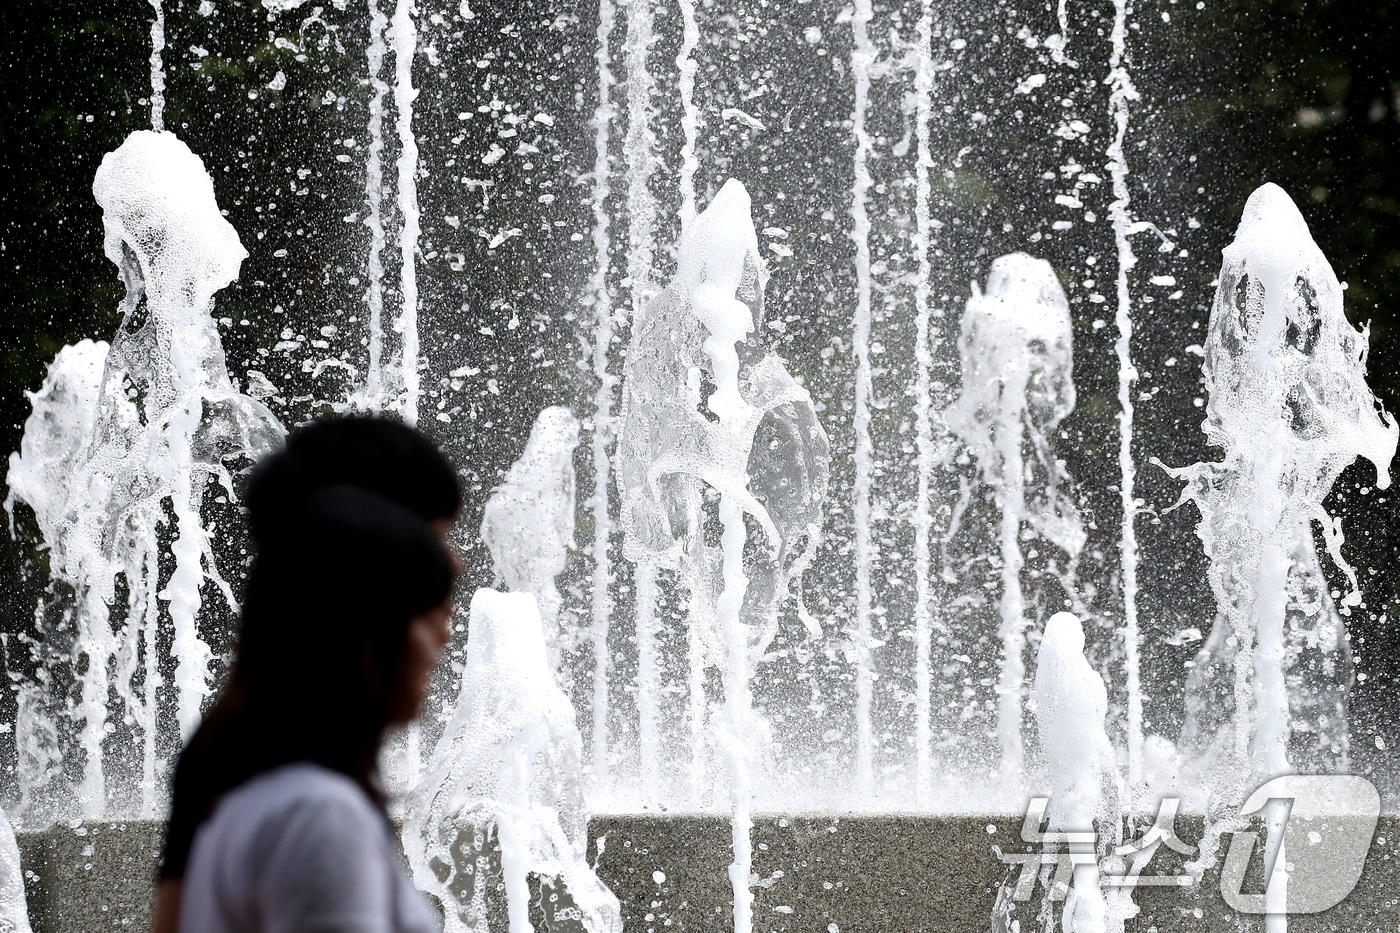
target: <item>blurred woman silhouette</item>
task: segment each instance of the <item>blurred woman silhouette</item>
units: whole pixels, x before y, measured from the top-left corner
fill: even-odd
[[[439,451],[417,432],[391,421],[356,416],[315,423],[290,437],[287,448],[260,464],[248,489],[249,521],[259,550],[247,584],[236,656],[228,685],[182,754],[177,766],[154,915],[156,932],[237,930],[416,931],[437,928],[433,916],[409,884],[387,818],[375,764],[386,732],[417,717],[431,672],[449,639],[450,587],[460,568],[445,539],[461,501],[454,475]]]

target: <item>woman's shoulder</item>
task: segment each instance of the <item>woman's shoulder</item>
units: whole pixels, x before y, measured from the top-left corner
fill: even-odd
[[[411,905],[417,897],[405,877],[389,823],[360,786],[346,776],[312,764],[286,765],[253,778],[227,795],[200,833],[186,880],[186,899],[214,905],[256,903],[278,919],[264,928],[335,930],[366,929],[431,930],[430,915]],[[397,918],[404,903],[414,923],[375,926],[365,918]]]
[[[325,818],[338,825],[349,827],[383,827],[384,817],[362,788],[345,774],[314,764],[303,762],[285,765],[256,776],[227,794],[217,807],[213,817],[214,822],[228,821],[244,825],[267,821],[284,826],[310,819]]]

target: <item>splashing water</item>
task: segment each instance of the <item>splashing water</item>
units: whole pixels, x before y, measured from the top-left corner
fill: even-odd
[[[764,545],[750,554],[741,616],[749,627],[747,656],[755,661],[777,633],[777,607],[800,578],[818,541],[829,473],[830,445],[806,390],[795,381],[777,355],[747,340],[763,320],[763,273],[744,187],[731,179],[681,239],[676,280],[652,301],[635,327],[625,366],[622,419],[617,456],[626,557],[678,570],[704,604],[697,619],[713,664],[728,654],[727,639],[713,609],[722,585],[721,553],[706,545],[701,527],[704,485],[735,500],[764,533]],[[816,621],[802,612],[808,631],[819,632]],[[706,383],[715,387],[705,399]]]
[[[625,368],[622,419],[617,456],[626,557],[677,570],[692,598],[691,626],[697,627],[708,659],[724,672],[725,714],[719,737],[729,765],[735,860],[730,872],[735,892],[735,929],[747,929],[750,923],[749,844],[752,755],[764,730],[752,708],[749,672],[777,631],[779,604],[807,564],[818,539],[829,468],[829,444],[806,391],[795,382],[777,356],[748,341],[762,323],[764,280],[747,191],[731,179],[681,237],[676,278],[635,323]],[[702,523],[705,485],[719,493],[720,548],[706,544]],[[747,556],[746,514],[764,535]],[[713,387],[707,398],[702,395],[705,381]]]
[[[0,928],[12,933],[31,933],[32,929],[29,918],[20,853],[13,829],[5,813],[0,810]]]
[[[104,341],[84,340],[61,349],[49,365],[41,390],[28,396],[33,410],[25,423],[20,452],[10,455],[8,479],[10,491],[6,506],[14,533],[15,501],[24,501],[33,511],[41,537],[49,551],[52,578],[62,581],[64,568],[78,565],[64,552],[71,536],[65,520],[75,478],[80,475],[97,410],[109,345]],[[18,748],[19,813],[47,818],[46,799],[60,790],[52,785],[61,770],[64,754],[61,724],[67,714],[65,701],[54,686],[61,669],[76,663],[63,648],[73,624],[69,607],[57,623],[50,623],[31,650],[39,664],[42,679],[22,681],[17,692],[16,737]],[[41,606],[38,618],[48,615]]]
[[[913,523],[915,535],[914,548],[915,603],[914,618],[916,663],[915,696],[916,709],[915,774],[917,800],[926,805],[932,792],[932,743],[931,736],[932,696],[931,648],[933,626],[930,533],[933,522],[930,506],[930,483],[935,464],[931,371],[936,343],[941,344],[931,328],[930,301],[932,271],[930,241],[932,221],[930,205],[931,131],[935,63],[932,57],[933,12],[931,0],[924,0],[917,28],[916,119],[917,138],[915,244],[919,270],[914,297],[916,325],[915,427],[918,458]]]
[[[404,835],[405,850],[418,888],[437,898],[445,908],[445,933],[488,933],[488,889],[500,878],[505,886],[510,933],[530,933],[528,876],[539,875],[546,923],[553,930],[563,921],[588,933],[622,933],[619,902],[594,874],[587,861],[587,814],[582,785],[582,742],[570,701],[552,680],[541,618],[532,595],[480,589],[473,595],[469,623],[471,634],[461,689],[454,714],[431,756],[424,781],[409,795]]]
[[[1047,621],[1038,654],[1033,693],[1038,730],[1053,788],[1046,829],[1053,834],[1063,834],[1074,863],[1071,887],[1060,918],[1065,933],[1122,933],[1125,920],[1137,912],[1128,899],[1106,898],[1100,883],[1099,858],[1120,841],[1123,792],[1114,749],[1106,733],[1107,693],[1103,680],[1084,657],[1085,640],[1081,622],[1072,613],[1060,612]],[[1041,913],[1045,931],[1055,930],[1054,920]]]
[[[92,190],[103,211],[105,253],[118,267],[126,286],[122,322],[106,354],[98,386],[91,383],[98,344],[75,349],[49,375],[71,387],[49,397],[73,400],[65,411],[37,410],[29,421],[46,435],[27,450],[62,457],[69,475],[61,508],[53,497],[59,490],[37,490],[23,477],[43,477],[53,465],[12,456],[12,496],[62,520],[47,519],[52,575],[72,588],[77,646],[88,662],[81,684],[81,745],[87,760],[78,796],[85,815],[101,815],[107,802],[102,747],[107,732],[109,688],[144,732],[143,813],[156,812],[158,760],[172,753],[197,723],[209,688],[211,652],[195,628],[205,580],[217,585],[232,609],[234,597],[218,574],[200,511],[206,486],[212,479],[233,498],[233,469],[277,448],[284,430],[264,405],[234,390],[212,314],[213,294],[234,279],[245,253],[234,230],[221,215],[203,162],[172,134],[139,131],[101,161]],[[164,601],[173,629],[175,711],[180,733],[158,749],[156,690],[161,681],[155,631]],[[162,587],[157,528],[168,527],[173,568]],[[126,622],[114,631],[112,619],[120,581],[126,587]],[[74,413],[79,398],[91,415]]]
[[[682,26],[682,41],[676,60],[679,78],[678,87],[682,111],[681,125],[683,138],[680,154],[679,185],[681,198],[680,215],[683,231],[696,216],[695,174],[698,168],[696,148],[701,119],[694,97],[697,66],[694,56],[699,43],[699,31],[694,0],[678,0]]]
[[[648,54],[654,42],[654,9],[650,3],[633,3],[627,4],[625,52],[628,112],[624,149],[627,176],[626,197],[627,218],[627,276],[633,324],[642,317],[650,292],[655,247],[656,201],[649,187],[657,166],[656,143],[651,127],[655,81],[648,67]],[[661,667],[657,646],[657,569],[649,560],[637,562],[634,572],[634,614],[638,661],[636,692],[638,717],[637,740],[641,788],[659,790]]]
[[[383,253],[386,241],[383,211],[384,192],[383,165],[385,103],[390,89],[383,77],[388,21],[377,0],[369,0],[369,41],[367,45],[368,78],[372,89],[369,103],[368,136],[365,169],[365,223],[370,235],[366,265],[366,301],[368,312],[368,358],[362,405],[372,411],[382,410],[386,404],[383,365],[384,340],[383,325],[384,299],[384,276]]]
[[[1365,383],[1367,333],[1354,330],[1344,316],[1341,286],[1292,201],[1279,187],[1268,183],[1251,194],[1233,243],[1226,250],[1210,318],[1204,368],[1209,399],[1204,427],[1209,443],[1223,452],[1222,460],[1168,471],[1187,482],[1181,500],[1194,502],[1202,515],[1197,530],[1209,559],[1209,580],[1219,608],[1215,629],[1200,653],[1188,686],[1188,717],[1182,751],[1213,790],[1212,810],[1229,813],[1241,800],[1247,784],[1283,774],[1302,762],[1328,770],[1346,766],[1341,698],[1351,678],[1340,616],[1360,601],[1354,570],[1341,558],[1341,526],[1324,510],[1323,502],[1342,470],[1360,456],[1375,465],[1378,488],[1386,488],[1399,432]],[[1330,558],[1351,583],[1339,610],[1329,597],[1313,542],[1313,523],[1321,529]],[[1213,836],[1208,832],[1202,859],[1214,857]],[[1320,682],[1303,683],[1302,673],[1322,671]],[[1226,712],[1212,718],[1205,710],[1210,703]]]
[[[959,344],[962,366],[962,394],[946,415],[949,427],[977,462],[982,482],[993,490],[1001,516],[999,539],[1001,563],[1000,631],[1003,657],[998,686],[997,736],[1001,750],[1001,778],[1013,784],[1021,780],[1024,760],[1022,725],[1025,685],[1026,612],[1021,577],[1024,562],[1020,544],[1023,523],[1068,555],[1072,566],[1086,538],[1076,507],[1067,494],[1069,479],[1053,453],[1051,440],[1059,423],[1072,411],[1076,398],[1072,375],[1072,340],[1068,301],[1049,262],[1016,252],[993,261],[985,294],[976,286],[963,314]]]
[[[557,679],[563,676],[562,654],[575,648],[573,632],[561,628],[560,609],[561,601],[555,581],[565,567],[568,552],[574,545],[575,487],[573,455],[579,440],[579,422],[566,408],[555,406],[544,409],[536,420],[523,453],[489,497],[484,510],[481,537],[491,554],[497,580],[512,592],[529,593],[535,597],[543,623],[550,666]]]

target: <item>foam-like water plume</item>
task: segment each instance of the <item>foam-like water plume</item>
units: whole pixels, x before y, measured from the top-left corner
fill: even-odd
[[[697,628],[709,662],[722,670],[725,698],[723,720],[716,731],[728,765],[735,859],[729,873],[735,890],[735,929],[747,930],[751,924],[750,844],[753,755],[768,732],[753,708],[749,681],[755,664],[777,631],[779,606],[806,565],[818,538],[829,469],[829,445],[807,392],[792,378],[779,358],[752,338],[762,323],[765,279],[746,190],[731,179],[681,237],[675,281],[649,304],[644,317],[636,321],[624,371],[623,410],[617,457],[627,558],[677,570],[692,598],[691,626]],[[718,519],[723,530],[718,548],[705,542],[703,487],[719,492]],[[763,537],[750,541],[745,520],[751,521]]]
[[[231,383],[212,311],[214,293],[235,279],[246,252],[216,204],[212,184],[200,159],[171,134],[140,131],[104,157],[94,180],[93,193],[103,211],[105,253],[118,267],[126,287],[122,322],[108,350],[97,387],[91,385],[95,344],[72,354],[50,373],[51,381],[78,372],[69,382],[86,402],[95,390],[96,403],[89,416],[36,410],[29,423],[49,436],[25,450],[59,454],[68,473],[60,509],[53,490],[33,486],[52,466],[23,455],[11,458],[11,496],[62,518],[46,520],[52,577],[72,588],[78,649],[88,660],[81,688],[81,747],[86,758],[79,798],[84,814],[101,815],[107,801],[102,747],[108,731],[108,693],[112,689],[145,735],[143,812],[153,813],[158,799],[156,759],[173,753],[196,725],[209,690],[211,652],[196,628],[204,582],[216,584],[232,609],[235,599],[219,577],[200,513],[206,485],[215,480],[233,497],[232,469],[265,455],[279,445],[283,427],[262,404],[237,392]],[[160,682],[155,633],[163,601],[172,626],[175,713],[180,732],[159,748],[154,689]],[[161,582],[157,528],[168,527],[171,573]],[[112,620],[120,580],[127,591],[126,622],[116,631]]]
[[[1120,499],[1122,511],[1121,560],[1124,623],[1123,636],[1127,701],[1128,791],[1133,806],[1141,793],[1143,736],[1138,609],[1138,549],[1135,526],[1138,505],[1135,490],[1136,467],[1132,453],[1134,410],[1132,391],[1139,374],[1130,356],[1133,331],[1129,274],[1137,263],[1128,237],[1136,229],[1131,216],[1125,143],[1129,124],[1130,104],[1138,98],[1126,62],[1128,0],[1116,0],[1108,81],[1110,88],[1110,110],[1115,132],[1107,152],[1114,197],[1109,209],[1118,258],[1115,323],[1117,334],[1115,349],[1118,365]]]
[[[20,852],[13,829],[5,813],[0,810],[0,928],[10,933],[32,933],[28,910]]]
[[[1183,754],[1212,789],[1211,812],[1229,817],[1251,784],[1289,772],[1301,764],[1324,771],[1345,768],[1344,698],[1352,676],[1341,615],[1360,602],[1355,572],[1341,556],[1341,524],[1324,510],[1324,501],[1342,470],[1360,456],[1375,465],[1378,488],[1387,488],[1397,441],[1397,424],[1383,412],[1365,380],[1368,337],[1345,320],[1341,285],[1293,202],[1281,188],[1268,183],[1251,194],[1233,243],[1227,248],[1211,313],[1203,368],[1209,396],[1203,430],[1223,459],[1169,471],[1187,482],[1181,499],[1195,503],[1202,516],[1197,530],[1209,559],[1209,580],[1219,609],[1216,624],[1189,677]],[[1313,543],[1313,526],[1320,528],[1330,558],[1351,584],[1338,609],[1330,598]],[[1214,836],[1208,831],[1202,860],[1214,858]]]
[[[1086,538],[1077,510],[1067,494],[1069,479],[1053,452],[1054,431],[1076,403],[1072,372],[1072,333],[1067,299],[1049,262],[1018,252],[994,260],[984,294],[976,284],[963,316],[959,341],[963,383],[959,399],[946,413],[948,425],[977,462],[982,482],[993,490],[1001,520],[998,537],[1001,563],[1000,630],[1002,665],[997,685],[998,707],[996,732],[1001,754],[1001,779],[1014,785],[1022,780],[1024,757],[1022,723],[1025,689],[1026,610],[1021,577],[1024,561],[1020,545],[1024,524],[1075,560]]]
[[[510,933],[530,933],[529,876],[539,876],[546,927],[597,933],[622,933],[619,902],[595,874],[588,861],[588,817],[583,790],[582,741],[571,702],[552,680],[542,622],[532,595],[480,589],[473,595],[469,624],[471,635],[456,708],[428,763],[425,779],[409,795],[403,842],[416,885],[439,900],[444,908],[445,933],[488,933],[490,889],[503,883]]]
[[[1122,933],[1125,920],[1137,912],[1127,897],[1106,897],[1101,882],[1099,861],[1122,841],[1123,791],[1115,751],[1106,734],[1107,693],[1103,680],[1084,657],[1085,637],[1078,617],[1063,611],[1051,617],[1046,624],[1038,654],[1033,694],[1038,731],[1052,785],[1047,824],[1049,834],[1061,834],[1074,863],[1071,884],[1059,921],[1065,933]],[[1056,930],[1055,918],[1048,916],[1050,891],[1048,886],[1040,920],[1045,931]]]
[[[596,383],[591,438],[591,455],[594,484],[589,504],[594,526],[592,546],[591,625],[594,657],[590,765],[596,786],[606,785],[609,704],[608,691],[609,654],[607,644],[612,602],[610,592],[612,577],[610,551],[613,524],[609,504],[610,470],[609,448],[613,431],[613,394],[616,381],[609,371],[610,348],[614,338],[613,308],[608,286],[611,244],[607,203],[610,193],[609,143],[613,118],[611,55],[611,35],[615,22],[615,6],[612,0],[599,0],[599,20],[596,37],[595,60],[598,72],[598,102],[593,116],[595,157],[592,178],[594,268],[588,291],[594,310],[592,372]]]
[[[850,66],[854,84],[853,130],[855,142],[851,237],[855,246],[856,300],[853,321],[852,349],[856,367],[853,403],[854,475],[852,514],[856,602],[850,652],[855,670],[855,717],[856,723],[855,786],[857,793],[868,798],[874,791],[874,742],[872,712],[874,680],[871,622],[872,610],[872,555],[871,502],[874,450],[870,431],[872,383],[870,352],[872,317],[872,289],[870,240],[871,226],[867,202],[872,180],[868,165],[873,144],[866,124],[872,71],[877,56],[868,32],[873,13],[871,0],[855,0],[852,24],[854,41]]]
[[[49,551],[50,581],[64,581],[64,568],[77,565],[64,554],[71,531],[66,524],[69,502],[86,457],[98,408],[109,344],[103,341],[84,340],[61,349],[50,364],[40,390],[28,396],[33,411],[25,421],[20,450],[9,457],[7,509],[14,534],[15,501],[23,501],[32,509],[40,535]],[[53,784],[65,756],[64,728],[69,712],[57,684],[61,674],[54,668],[76,664],[77,658],[66,658],[65,644],[74,609],[69,607],[57,624],[47,621],[43,603],[35,613],[40,635],[31,652],[39,662],[39,677],[17,684],[15,737],[17,748],[17,781],[20,797],[17,812],[42,823],[56,815],[46,811],[51,798],[63,792]],[[154,789],[154,734],[142,741]],[[105,639],[100,653],[107,658],[114,650],[111,632],[98,628],[92,637]],[[58,586],[50,582],[49,601],[59,602]]]
[[[551,670],[563,686],[568,673],[561,662],[566,652],[574,650],[575,631],[564,627],[560,612],[562,601],[554,581],[565,568],[568,553],[574,546],[575,516],[575,476],[572,456],[579,441],[579,421],[564,407],[554,406],[544,409],[536,419],[523,452],[489,496],[484,511],[481,536],[492,557],[496,577],[508,590],[534,595],[543,624]]]

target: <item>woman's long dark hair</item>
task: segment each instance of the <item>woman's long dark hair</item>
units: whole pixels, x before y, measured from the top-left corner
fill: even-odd
[[[309,498],[321,489],[333,486],[350,486],[379,495],[411,511],[424,521],[455,518],[461,506],[461,493],[452,467],[439,449],[421,433],[401,423],[372,415],[338,415],[311,422],[290,433],[285,448],[261,461],[254,470],[245,498],[250,528],[259,547],[279,536]]]
[[[186,754],[197,764],[201,800],[194,803],[202,820],[219,796],[260,773],[291,762],[308,761],[350,776],[378,803],[384,802],[374,777],[376,759],[400,686],[404,647],[412,618],[448,599],[453,579],[453,567],[440,539],[427,524],[407,509],[363,489],[340,485],[316,492],[292,514],[280,517],[277,534],[264,540],[248,580],[237,652],[228,686],[210,711]]]

